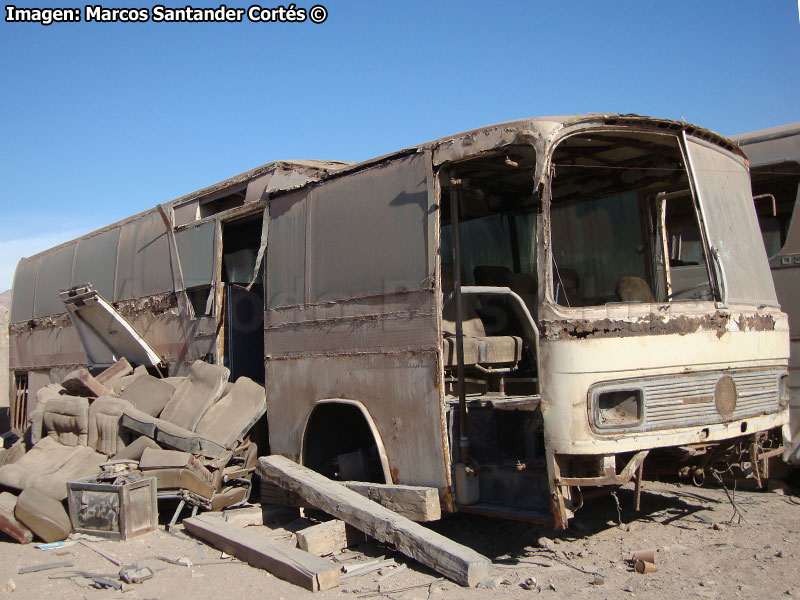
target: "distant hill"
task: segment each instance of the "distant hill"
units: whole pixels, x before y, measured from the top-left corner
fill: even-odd
[[[10,289],[0,293],[0,306],[4,306],[6,309],[10,310],[12,294],[12,292]]]

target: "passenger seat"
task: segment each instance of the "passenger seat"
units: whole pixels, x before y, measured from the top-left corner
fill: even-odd
[[[462,319],[464,358],[464,364],[468,366],[477,365],[499,367],[509,366],[519,361],[522,355],[522,338],[515,336],[487,336],[484,326],[474,307],[474,296],[465,295],[462,299],[463,314]],[[456,341],[456,309],[455,300],[451,299],[444,307],[442,317],[443,339],[442,343],[445,367],[457,366]],[[452,265],[442,263],[442,286],[445,296],[453,290]]]

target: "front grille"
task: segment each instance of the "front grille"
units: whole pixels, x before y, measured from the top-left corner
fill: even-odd
[[[784,371],[776,370],[751,370],[719,372],[702,374],[671,376],[612,382],[594,387],[591,393],[593,407],[600,393],[610,390],[641,389],[643,398],[642,424],[624,429],[628,431],[644,431],[704,425],[748,418],[778,412],[779,380]],[[728,375],[734,380],[737,392],[737,402],[732,416],[726,420],[717,410],[714,394],[716,385],[723,375]]]
[[[699,425],[720,422],[724,420],[717,411],[714,399],[714,389],[722,374],[716,373],[707,375],[649,380],[644,382],[644,429],[656,429]],[[736,420],[778,411],[778,385],[781,371],[728,372],[735,382],[738,396],[736,407],[731,420]]]

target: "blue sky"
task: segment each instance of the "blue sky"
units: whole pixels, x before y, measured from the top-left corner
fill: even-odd
[[[21,258],[158,204],[275,159],[308,158],[360,160],[474,127],[529,116],[605,111],[638,113],[690,121],[729,135],[800,120],[800,24],[795,0],[672,2],[551,2],[537,1],[449,2],[327,1],[326,23],[144,24],[61,23],[48,26],[0,22],[0,170],[0,291],[11,287],[15,265]],[[151,8],[155,2],[108,0],[104,6]],[[18,7],[84,7],[79,2],[41,5],[16,1]],[[204,1],[192,6],[217,7],[221,3]]]

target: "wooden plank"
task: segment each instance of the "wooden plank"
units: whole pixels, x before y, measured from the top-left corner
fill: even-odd
[[[260,487],[260,502],[264,505],[279,505],[292,508],[302,507],[303,503],[302,498],[279,487],[268,482],[262,481]]]
[[[424,522],[439,520],[441,516],[441,510],[437,488],[416,486],[381,484],[358,482],[344,482],[345,486],[352,490],[413,521]]]
[[[399,551],[444,575],[461,585],[473,587],[489,573],[490,562],[486,557],[390,510],[335,481],[329,479],[278,455],[259,458],[257,470],[262,478],[300,495],[313,505],[357,528],[380,541],[393,544]]]
[[[298,548],[316,555],[320,556],[337,552],[348,546],[346,527],[345,523],[337,519],[320,523],[296,532]]]
[[[272,522],[279,521],[289,522],[299,517],[299,512],[297,508],[291,508],[282,506],[260,505],[262,506],[245,507],[230,509],[223,512],[224,521],[244,527],[265,525]]]
[[[276,576],[313,592],[326,590],[338,586],[340,582],[340,572],[337,566],[329,561],[285,544],[267,538],[249,530],[225,523],[220,519],[207,519],[202,515],[183,520],[183,525],[189,533],[209,543],[215,547],[242,560],[255,567],[264,569]]]
[[[113,365],[107,368],[97,375],[95,376],[95,380],[104,386],[108,387],[107,383],[127,375],[133,372],[133,368],[124,356]]]

